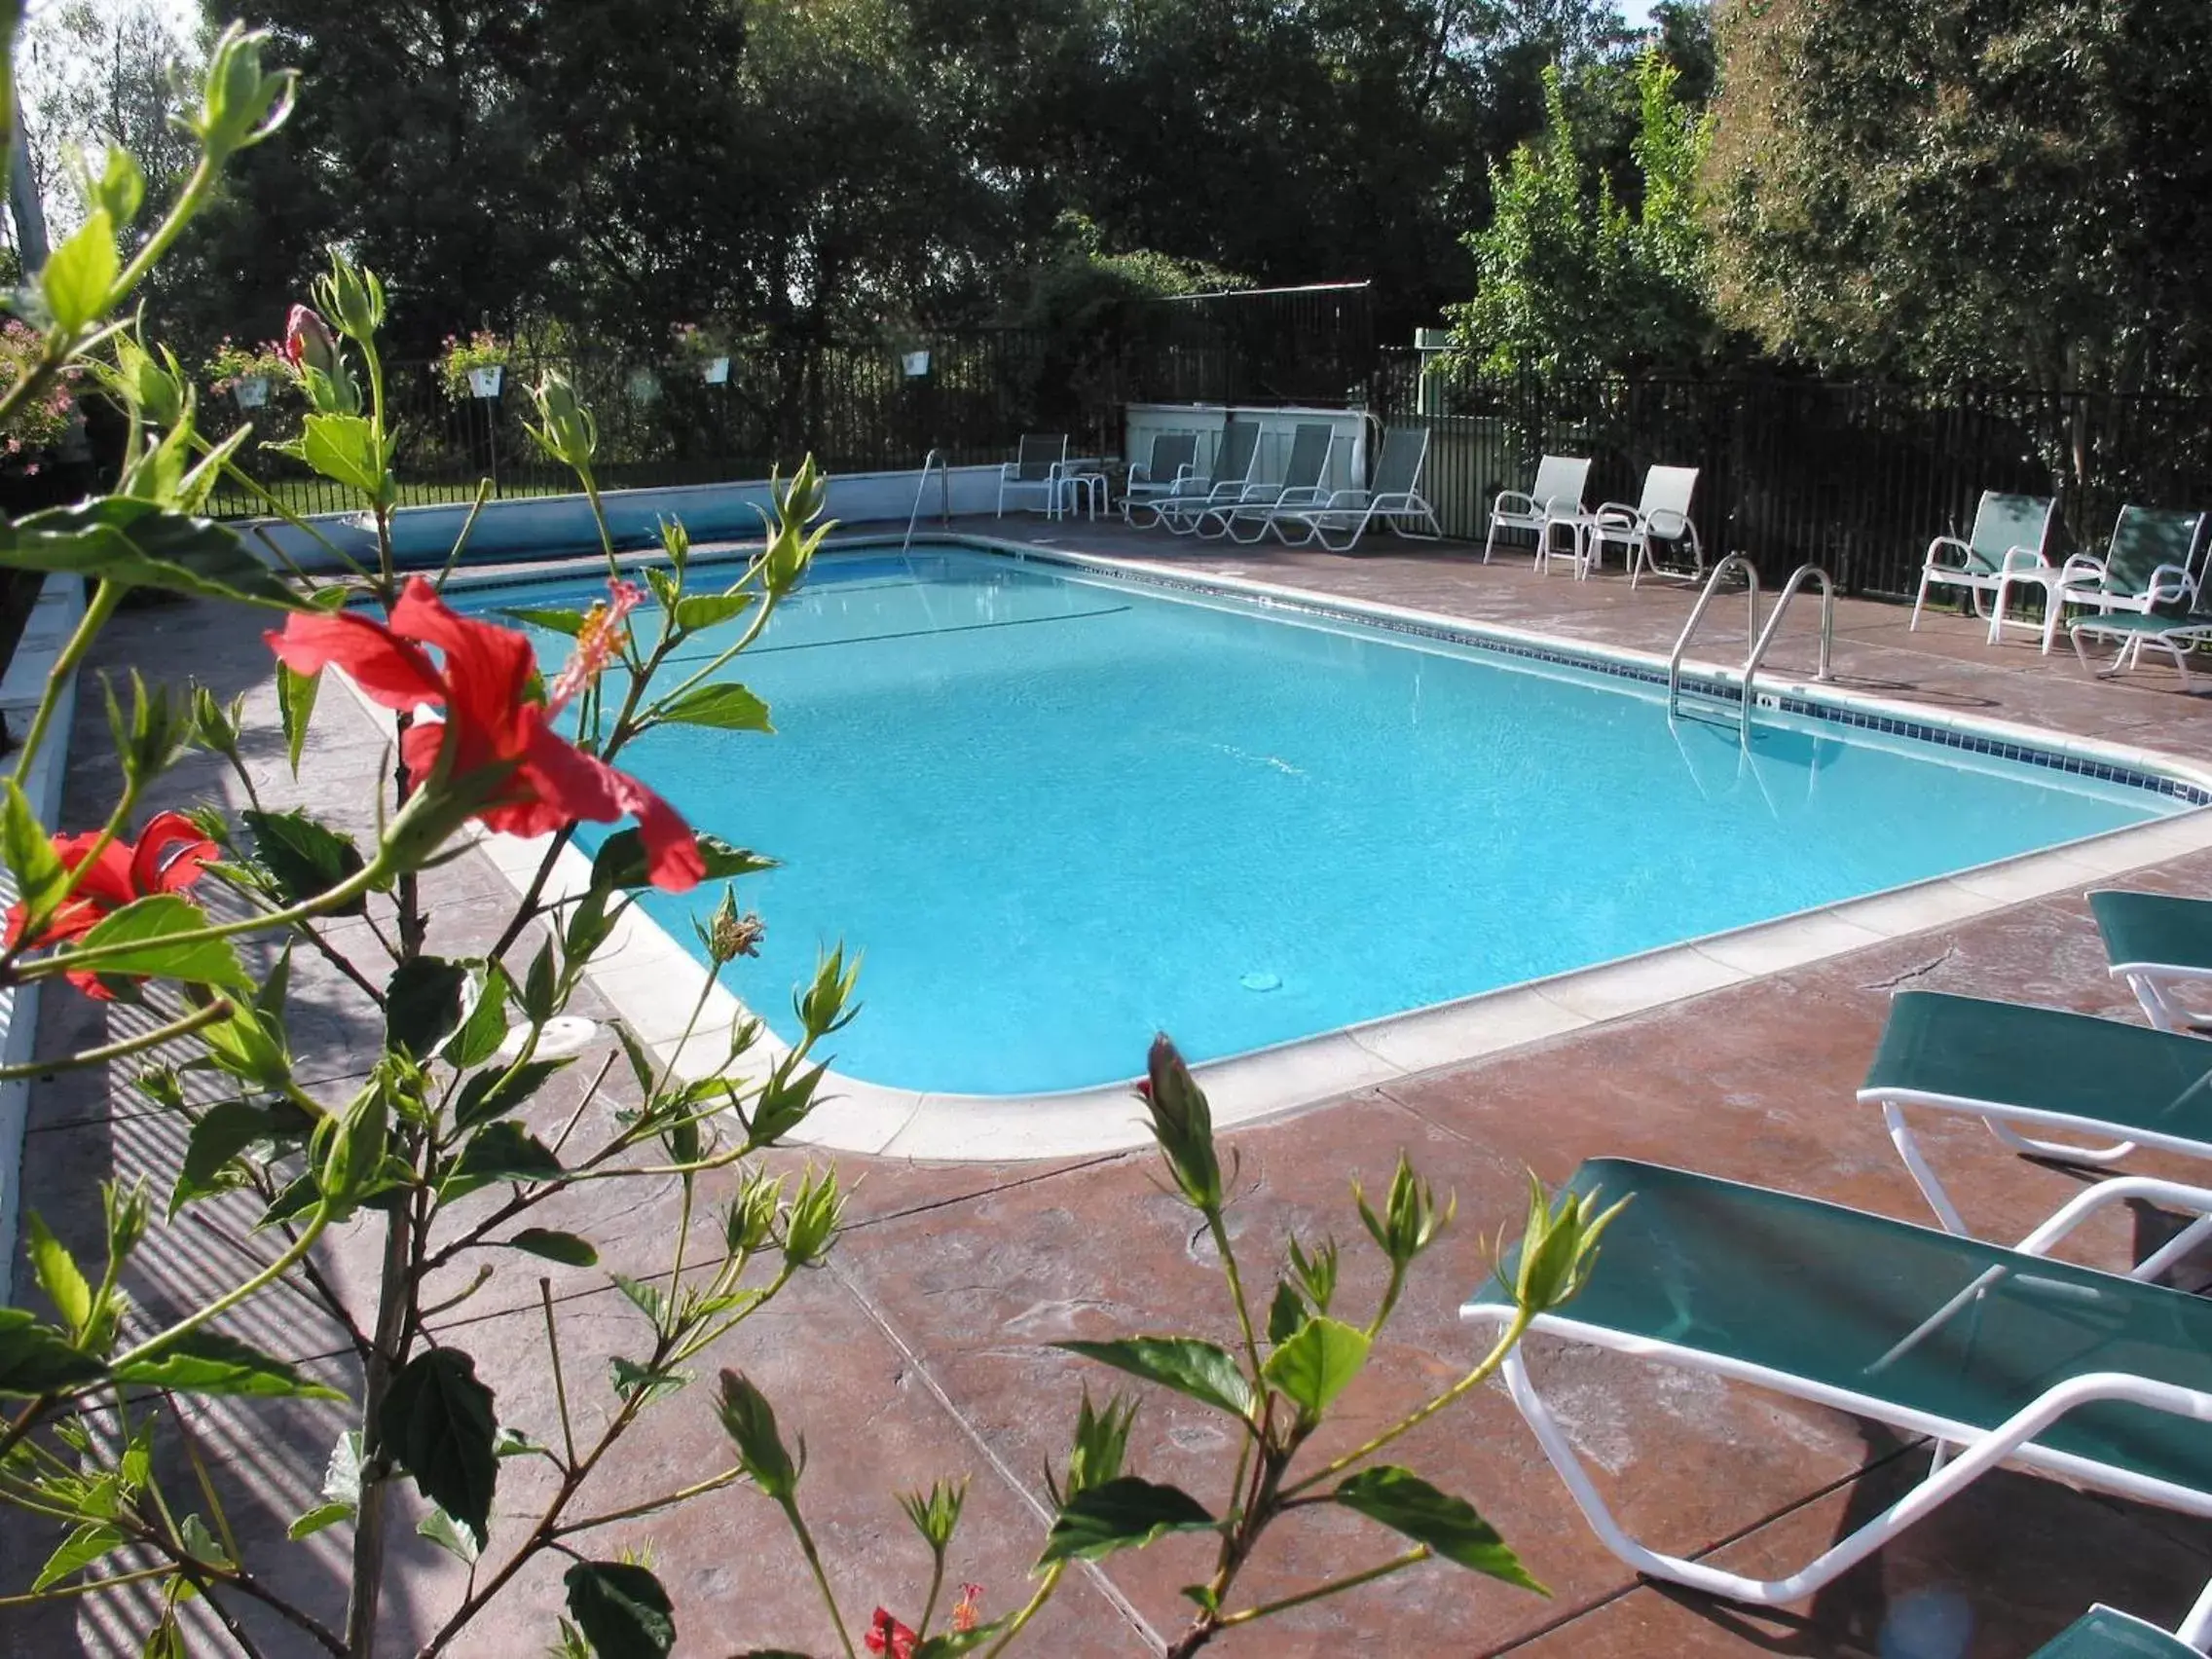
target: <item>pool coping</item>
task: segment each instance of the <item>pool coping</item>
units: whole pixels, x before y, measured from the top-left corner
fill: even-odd
[[[2149,787],[2194,801],[2194,809],[1895,888],[1193,1066],[1221,1128],[1289,1116],[1360,1090],[1478,1059],[2112,877],[2212,846],[2212,771],[2155,751],[1762,675],[1761,708],[1771,682],[1780,710]],[[830,1072],[814,1111],[787,1141],[830,1151],[936,1161],[1011,1161],[1114,1153],[1150,1144],[1131,1080],[1067,1091],[982,1095],[902,1089]],[[756,1078],[790,1051],[765,1028],[741,1066],[729,1068],[727,1031],[750,1011],[662,927],[633,904],[624,909],[589,976],[623,1024],[686,1080],[723,1073]],[[917,545],[978,548],[1146,584],[1180,588],[1522,654],[1665,683],[1666,660],[1649,652],[1233,576],[1200,575],[1010,539],[963,534],[917,538]],[[481,848],[520,893],[536,874],[553,837],[511,837],[478,830]],[[563,847],[542,896],[552,903],[588,888],[590,861],[572,845]],[[1740,680],[1722,664],[1684,662],[1690,678],[1708,696],[1741,698]]]

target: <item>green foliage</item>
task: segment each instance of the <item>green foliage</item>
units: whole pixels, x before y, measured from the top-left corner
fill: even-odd
[[[1726,68],[1712,180],[1725,312],[1778,352],[1839,368],[2119,390],[2200,383],[2212,366],[2212,245],[2204,234],[2212,182],[2212,114],[2200,91],[2205,58],[2201,17],[2194,8],[2138,0],[2085,8],[2056,0],[1933,0],[1913,7],[1823,5],[1804,0],[1729,4],[1718,17]]]
[[[1713,254],[1700,214],[1698,179],[1714,135],[1714,118],[1687,105],[1675,92],[1680,72],[1652,49],[1636,65],[1640,122],[1631,148],[1641,187],[1636,207],[1622,205],[1607,175],[1590,189],[1558,69],[1545,72],[1546,131],[1540,142],[1522,146],[1492,179],[1492,223],[1464,239],[1478,268],[1475,298],[1451,309],[1456,355],[1485,372],[1580,376],[1630,368],[1698,366],[1720,344],[1713,313]]]

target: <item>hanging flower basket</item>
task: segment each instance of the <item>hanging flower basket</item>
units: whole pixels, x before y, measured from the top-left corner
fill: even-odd
[[[651,369],[642,368],[632,372],[627,381],[627,391],[632,400],[639,403],[649,403],[659,398],[661,387],[658,376]]]
[[[267,403],[270,387],[269,378],[258,375],[240,377],[235,383],[232,389],[237,402],[241,409],[251,409],[263,407]]]
[[[707,359],[702,366],[702,379],[706,385],[722,385],[727,383],[729,374],[729,359],[727,355],[718,355]]]
[[[901,359],[903,373],[907,378],[924,378],[930,373],[931,353],[927,350],[903,352]]]
[[[467,371],[468,382],[472,395],[479,398],[494,398],[500,394],[503,382],[503,364],[495,363],[470,367]]]

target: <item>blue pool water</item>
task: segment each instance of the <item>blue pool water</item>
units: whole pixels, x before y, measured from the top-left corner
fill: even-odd
[[[772,705],[776,736],[664,727],[627,750],[622,763],[663,792],[695,825],[785,861],[740,895],[768,924],[762,955],[726,971],[730,989],[790,1037],[789,989],[835,940],[865,952],[862,1015],[837,1038],[836,1069],[881,1085],[998,1094],[1078,1088],[1137,1074],[1153,1032],[1169,1030],[1195,1058],[1235,1053],[1868,893],[2162,815],[2176,804],[2145,792],[1855,731],[1761,726],[1747,761],[1732,727],[1667,719],[1662,697],[1610,678],[1338,625],[1310,625],[972,552],[829,554],[732,672]],[[597,582],[467,590],[468,608],[589,603]],[[680,942],[717,892],[646,902]],[[548,675],[568,642],[537,637]]]

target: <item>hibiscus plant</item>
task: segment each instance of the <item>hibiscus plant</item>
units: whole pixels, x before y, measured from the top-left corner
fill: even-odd
[[[1216,1506],[1124,1470],[1134,1405],[1082,1400],[1029,1598],[989,1618],[977,1585],[945,1586],[966,1487],[945,1483],[899,1498],[931,1562],[917,1617],[847,1618],[799,1503],[805,1462],[744,1370],[722,1368],[712,1408],[732,1448],[726,1464],[606,1481],[648,1413],[709,1409],[694,1375],[837,1241],[846,1195],[835,1172],[764,1156],[803,1126],[830,1084],[822,1048],[854,1014],[855,966],[831,949],[794,996],[787,1043],[750,1014],[705,1030],[712,978],[666,1050],[569,1014],[647,889],[697,894],[699,948],[719,976],[760,938],[736,885],[769,861],[695,829],[620,761],[641,734],[671,724],[766,730],[759,701],[720,677],[801,582],[824,536],[825,483],[810,461],[776,489],[761,543],[709,559],[671,522],[643,553],[618,550],[600,503],[595,421],[558,374],[530,388],[534,441],[574,472],[598,532],[608,592],[588,609],[535,608],[526,620],[571,643],[542,668],[528,635],[447,603],[483,497],[437,570],[402,569],[376,276],[340,251],[287,322],[281,359],[309,413],[282,451],[355,495],[374,546],[358,557],[254,482],[248,426],[206,436],[192,377],[129,316],[134,290],[215,191],[226,162],[283,124],[295,76],[263,66],[264,37],[232,26],[215,41],[191,129],[201,155],[176,200],[149,224],[136,165],[112,152],[89,213],[18,300],[38,339],[0,396],[0,420],[85,374],[119,409],[127,436],[114,492],[0,528],[0,565],[85,582],[86,606],[0,790],[0,854],[15,887],[0,946],[0,986],[90,999],[112,1016],[97,1041],[0,1072],[2,1082],[93,1069],[180,1130],[173,1170],[102,1185],[93,1225],[56,1228],[27,1210],[17,1306],[0,1308],[0,1508],[14,1538],[44,1536],[34,1580],[0,1585],[0,1621],[36,1603],[106,1602],[143,1615],[130,1637],[146,1655],[375,1652],[393,1528],[405,1524],[467,1567],[425,1629],[420,1653],[481,1651],[468,1633],[493,1602],[559,1567],[562,1604],[538,1612],[558,1651],[620,1659],[673,1650],[679,1610],[646,1558],[604,1542],[676,1506],[747,1486],[786,1520],[839,1650],[927,1656],[1008,1649],[1077,1565],[1180,1531],[1214,1534],[1213,1559],[1173,1652],[1435,1557],[1532,1588],[1521,1565],[1474,1509],[1378,1455],[1490,1376],[1530,1319],[1578,1289],[1607,1216],[1534,1191],[1517,1276],[1524,1316],[1481,1364],[1396,1424],[1328,1460],[1308,1450],[1452,1213],[1403,1163],[1381,1204],[1357,1209],[1385,1265],[1385,1287],[1364,1320],[1341,1306],[1336,1244],[1293,1241],[1264,1314],[1247,1292],[1224,1217],[1231,1198],[1202,1091],[1162,1038],[1142,1090],[1171,1184],[1219,1251],[1236,1341],[1151,1336],[1064,1346],[1232,1419],[1235,1463]],[[134,590],[261,608],[267,614],[275,726],[206,689],[129,677],[101,690],[118,769],[101,820],[56,833],[21,787],[55,743],[64,686]],[[1237,1579],[1271,1526],[1325,1502],[1397,1533],[1397,1552],[1274,1602],[1236,1605]],[[354,818],[263,799],[272,751],[298,776],[319,703],[355,697],[389,739]],[[487,946],[433,948],[436,873],[486,835],[536,838],[532,864]],[[629,1324],[590,1356],[564,1340],[553,1274],[602,1269],[604,1220],[668,1195],[666,1226],[613,1272]],[[471,1352],[470,1300],[529,1257],[545,1347],[526,1370]],[[258,1541],[222,1495],[246,1454],[321,1470],[319,1497],[286,1518],[288,1540]],[[333,1086],[298,1058],[300,986],[379,1033]],[[230,1245],[158,1299],[129,1296],[153,1233],[198,1223]],[[201,515],[214,488],[245,492],[322,553],[317,574]],[[245,1312],[281,1300],[281,1320],[314,1320],[340,1362],[315,1366],[265,1352]],[[317,1535],[345,1557],[343,1607],[302,1596],[281,1552]],[[301,1448],[271,1416],[320,1401],[344,1422],[332,1445]],[[229,771],[222,798],[165,805],[195,753]],[[583,861],[571,845],[582,824],[610,827]]]

